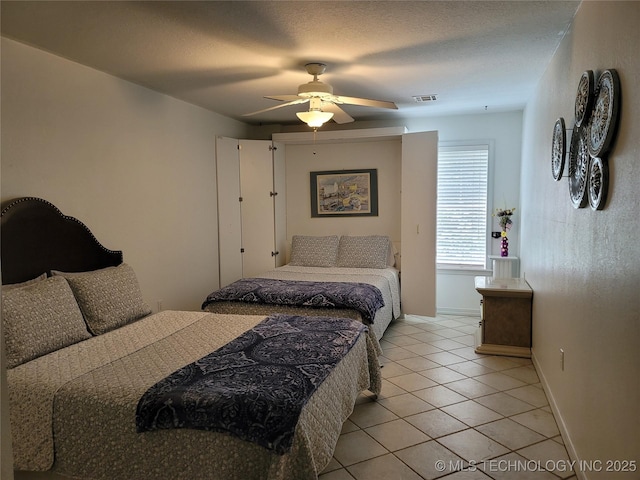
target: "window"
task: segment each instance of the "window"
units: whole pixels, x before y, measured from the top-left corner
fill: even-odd
[[[457,268],[484,269],[487,255],[487,212],[489,156],[489,144],[479,145],[439,146],[437,184],[438,191],[437,206],[437,263],[439,268]]]

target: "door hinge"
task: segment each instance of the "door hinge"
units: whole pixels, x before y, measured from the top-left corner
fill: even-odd
[[[270,192],[270,196],[272,197],[277,195],[279,193],[275,192]]]
[[[274,145],[269,145],[269,149],[270,151],[274,151],[277,150],[277,147],[273,146]]]
[[[240,250],[241,253],[244,253],[245,251],[244,247],[243,249],[242,247]]]
[[[239,202],[243,202],[243,197],[239,197]]]
[[[276,252],[271,252],[271,255],[274,256],[279,255],[279,251],[274,251]]]

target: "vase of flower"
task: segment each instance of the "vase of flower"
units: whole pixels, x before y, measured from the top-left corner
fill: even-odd
[[[501,231],[501,244],[500,255],[503,257],[508,257],[508,239],[506,230]]]
[[[501,228],[501,240],[500,255],[503,257],[508,257],[509,253],[508,247],[509,247],[507,232],[511,228],[512,224],[511,217],[515,211],[515,207],[510,209],[496,209],[494,216],[498,217],[498,221]]]

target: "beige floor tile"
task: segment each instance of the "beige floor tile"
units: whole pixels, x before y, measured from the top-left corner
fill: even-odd
[[[343,468],[319,475],[319,480],[354,480],[353,476],[349,474],[347,470]]]
[[[441,477],[447,473],[456,471],[455,466],[465,464],[462,459],[440,444],[435,441],[430,441],[395,452],[396,456],[420,475],[423,479],[428,480]],[[442,464],[445,468],[438,468]],[[437,462],[445,462],[440,464]]]
[[[515,389],[526,385],[525,383],[519,380],[504,374],[497,372],[487,374],[474,377],[477,380],[481,382],[491,386],[499,390]]]
[[[461,327],[456,328],[456,330],[460,331],[469,335],[475,336],[476,333],[478,329],[478,322],[476,319],[475,323],[470,324],[466,324]]]
[[[438,366],[437,368],[432,368],[428,370],[421,372],[421,375],[425,376],[439,383],[447,383],[465,379],[468,377],[451,369],[447,367]]]
[[[464,335],[459,337],[454,337],[453,340],[457,342],[467,346],[468,347],[475,347],[476,342],[476,338],[474,334],[464,333]],[[460,330],[462,329],[457,329]]]
[[[448,338],[444,339],[430,342],[429,343],[433,346],[440,348],[444,350],[448,350],[458,348],[462,348],[466,345],[455,340]]]
[[[526,386],[514,389],[511,389],[505,392],[506,393],[514,397],[533,405],[537,407],[542,407],[549,404],[546,396],[543,390],[533,385]]]
[[[422,343],[414,345],[409,345],[404,348],[418,355],[426,355],[430,354],[439,353],[443,350],[439,348],[427,343]]]
[[[462,422],[451,416],[441,410],[437,409],[406,417],[405,420],[421,430],[434,439],[443,436],[466,429],[468,426]]]
[[[464,333],[452,328],[451,328],[446,327],[436,331],[437,334],[446,338],[451,338],[458,337],[464,334]]]
[[[446,387],[463,395],[468,398],[474,398],[496,393],[496,389],[490,386],[480,382],[472,378],[465,378],[465,379],[452,382],[446,384]]]
[[[430,323],[415,325],[419,328],[424,331],[437,333],[438,330],[441,330],[447,328],[439,325],[440,324],[430,322]]]
[[[566,451],[543,389],[530,359],[476,354],[474,348],[478,317],[442,316],[436,317],[406,316],[393,322],[381,342],[385,353],[381,358],[383,382],[382,393],[377,397],[369,392],[359,396],[353,413],[343,427],[334,458],[320,476],[320,480],[431,480],[546,480],[575,477],[575,472],[526,471],[522,469],[535,464],[537,458],[553,459],[562,458]],[[500,459],[521,460],[520,471],[514,472],[514,465],[494,463]],[[436,460],[445,460],[445,472],[437,469]]]
[[[510,417],[513,420],[545,436],[549,438],[559,435],[559,431],[555,420],[552,414],[540,409],[530,411]]]
[[[406,393],[404,394],[395,396],[388,398],[379,399],[378,402],[383,406],[397,415],[402,418],[434,409],[434,406],[410,393]]]
[[[517,450],[517,453],[530,460],[534,460],[540,464],[544,469],[549,471],[562,478],[567,478],[573,475],[574,471],[571,468],[570,460],[565,447],[550,439],[543,442],[539,443]]]
[[[348,468],[352,476],[357,480],[421,480],[420,476],[412,470],[405,464],[392,454],[386,455],[359,463]]]
[[[413,325],[407,324],[402,325],[398,324],[390,327],[391,333],[394,334],[410,335],[413,334],[422,333],[422,330]]]
[[[394,397],[392,396],[403,395],[407,392],[389,381],[383,378],[381,392],[378,396],[378,400]]]
[[[470,426],[475,426],[490,422],[501,418],[503,416],[471,400],[467,401],[444,407],[441,407],[443,411]]]
[[[465,375],[469,377],[473,377],[490,373],[495,372],[488,367],[484,366],[472,361],[467,361],[465,362],[453,364],[447,367]],[[454,352],[458,352],[461,350],[454,350]]]
[[[392,452],[430,440],[430,437],[420,430],[413,426],[405,420],[400,419],[367,428],[365,431],[388,450]]]
[[[445,366],[457,363],[461,363],[467,361],[462,357],[458,356],[445,351],[436,353],[430,354],[425,355],[426,358],[435,362],[443,366]]]
[[[467,398],[441,385],[413,392],[413,394],[433,405],[438,408],[468,400]]]
[[[462,322],[457,319],[445,319],[440,322],[440,325],[451,328],[464,327],[466,324]]]
[[[474,360],[484,358],[486,357],[486,355],[475,353],[475,346],[466,347],[452,350],[449,352],[458,355],[469,360]],[[495,370],[490,370],[493,371]]]
[[[505,370],[500,373],[502,373],[522,381],[528,384],[539,383],[539,378],[533,366],[529,365],[530,366],[523,366],[512,369]]]
[[[472,467],[472,469],[468,469],[445,476],[447,477],[442,477],[442,480],[490,480],[492,479],[476,467]]]
[[[388,379],[400,375],[404,375],[412,373],[412,370],[399,364],[396,362],[391,362],[385,364],[381,370],[381,374],[384,379]]]
[[[366,428],[378,424],[398,419],[399,417],[376,402],[370,402],[372,403],[357,405],[354,409],[353,413],[350,415],[349,420],[359,427],[362,428]]]
[[[431,387],[437,385],[437,383],[430,379],[418,373],[410,373],[410,374],[391,377],[389,380],[392,383],[405,390],[409,392],[420,390]]]
[[[358,431],[340,435],[336,447],[334,454],[334,458],[344,466],[347,466],[379,456],[386,454],[388,451],[370,436],[363,431]]]
[[[494,394],[476,398],[475,401],[505,416],[509,416],[525,412],[526,411],[532,410],[536,407],[528,403],[518,399],[503,392],[499,392]]]
[[[490,368],[496,371],[504,370],[520,366],[520,364],[511,360],[512,357],[488,356],[484,356],[473,361]]]
[[[462,431],[440,438],[437,441],[467,461],[479,462],[493,458],[508,453],[508,449],[477,431],[472,429]]]
[[[439,335],[435,332],[427,332],[421,331],[420,333],[412,334],[413,338],[420,341],[421,342],[429,343],[445,339],[445,337]]]
[[[493,459],[487,461],[477,466],[489,475],[495,480],[558,480],[558,477],[546,471],[537,468],[537,466],[529,463],[527,459],[513,452],[506,455]]]
[[[416,344],[422,342],[410,335],[398,335],[400,336],[390,337],[386,343],[388,343],[394,346],[399,346],[403,347],[403,346]],[[382,341],[381,344],[382,346]]]
[[[424,370],[431,369],[441,366],[436,363],[421,356],[420,356],[399,360],[397,363],[405,367],[410,369],[415,372],[420,372]]]
[[[334,458],[332,458],[328,465],[325,468],[321,473],[326,473],[337,470],[343,468],[341,464]]]
[[[341,432],[342,434],[347,433],[354,431],[361,429],[360,428],[348,419],[344,422]]]
[[[544,440],[545,437],[512,420],[506,418],[476,427],[478,431],[507,447],[512,450],[516,450]]]
[[[415,352],[408,350],[404,347],[399,347],[395,347],[383,349],[383,356],[391,360],[395,361],[416,356]]]

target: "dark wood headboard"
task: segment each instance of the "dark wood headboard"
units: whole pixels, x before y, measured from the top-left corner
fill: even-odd
[[[87,227],[76,218],[64,215],[60,210],[48,201],[34,197],[21,197],[2,203],[0,217],[0,239],[2,283],[7,284],[22,282],[54,270],[70,272],[87,271],[121,264],[123,260],[122,252],[110,250],[102,246]]]

